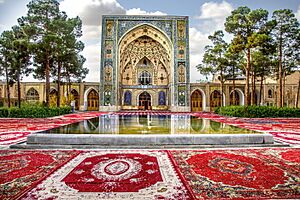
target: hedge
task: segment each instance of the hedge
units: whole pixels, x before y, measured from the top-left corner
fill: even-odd
[[[58,108],[59,107],[50,107],[48,108],[43,106],[37,105],[30,105],[32,106],[25,105],[27,106],[23,106],[20,108],[16,107],[12,107],[10,108],[4,107],[0,108],[0,118],[43,118],[56,116],[71,113],[71,107],[67,106]]]
[[[277,117],[300,117],[300,108],[296,108],[284,107],[280,108],[268,106],[224,106],[226,107],[221,107],[216,109],[215,112],[221,115],[237,117],[257,118],[272,117],[276,118]]]

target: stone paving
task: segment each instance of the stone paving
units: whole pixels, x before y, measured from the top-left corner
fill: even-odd
[[[0,199],[175,199],[289,199],[300,199],[300,152],[299,129],[300,119],[271,118],[257,119],[236,118],[220,116],[212,113],[188,113],[195,116],[249,129],[271,133],[277,142],[285,144],[285,147],[247,147],[231,148],[226,147],[205,149],[206,148],[180,149],[176,148],[154,150],[150,149],[96,150],[81,150],[77,149],[69,150],[19,150],[9,149],[10,145],[24,141],[29,133],[35,132],[95,117],[106,113],[100,112],[90,112],[86,113],[79,113],[45,119],[0,119]]]

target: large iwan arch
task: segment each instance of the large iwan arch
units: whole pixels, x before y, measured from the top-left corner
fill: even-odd
[[[103,19],[100,80],[100,99],[105,101],[100,101],[100,110],[119,110],[123,109],[130,110],[146,109],[157,110],[189,111],[189,58],[188,17],[170,16],[153,16],[149,17],[143,16],[104,16]],[[132,93],[132,99],[137,99],[136,95],[144,91],[150,93],[164,93],[165,103],[159,103],[159,95],[153,95],[151,106],[144,107],[140,105],[138,100],[132,101],[130,106],[123,100],[126,92]]]

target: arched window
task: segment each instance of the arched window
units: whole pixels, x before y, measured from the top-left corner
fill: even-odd
[[[39,95],[37,91],[38,90],[33,89],[35,88],[30,88],[27,93],[26,95],[26,99],[28,100],[37,101],[39,100]]]
[[[132,95],[130,91],[126,91],[124,95],[124,105],[131,105],[131,103]]]
[[[159,105],[166,105],[166,95],[164,91],[160,91],[159,94],[159,102],[158,100]]]
[[[139,79],[139,84],[144,85],[151,85],[152,81],[152,78],[150,73],[146,71],[144,71],[140,74]]]
[[[268,98],[273,98],[273,92],[270,88],[268,91]]]

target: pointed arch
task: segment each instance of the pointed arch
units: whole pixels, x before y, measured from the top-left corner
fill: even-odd
[[[127,90],[124,94],[124,105],[128,106],[132,105],[132,95],[131,91]]]
[[[84,94],[84,110],[88,110],[90,109],[95,110],[99,110],[99,94],[98,90],[94,87],[91,87],[87,89]],[[93,98],[93,101],[90,100],[89,102],[88,94],[89,95],[91,91],[95,91],[96,93],[97,95],[98,93],[98,102],[96,98]]]
[[[78,91],[77,90],[73,88],[71,91],[71,93],[74,99],[75,103],[75,109],[78,110],[79,108],[80,101],[79,103],[80,99],[80,97]]]
[[[242,90],[238,88],[235,88],[235,90],[232,90],[230,94],[230,105],[233,105],[233,92],[236,92],[236,95],[239,95],[235,97],[237,98],[235,99],[239,101],[235,101],[239,103],[236,103],[236,105],[244,105],[244,94]]]
[[[138,96],[139,108],[139,109],[146,110],[151,110],[152,106],[152,98],[151,94],[146,91],[141,92]]]
[[[193,90],[191,94],[191,102],[190,100],[191,104],[191,111],[194,112],[205,111],[206,107],[206,96],[203,90],[198,88],[194,90]]]
[[[37,90],[32,87],[26,92],[26,100],[33,101],[39,101],[39,94]]]

